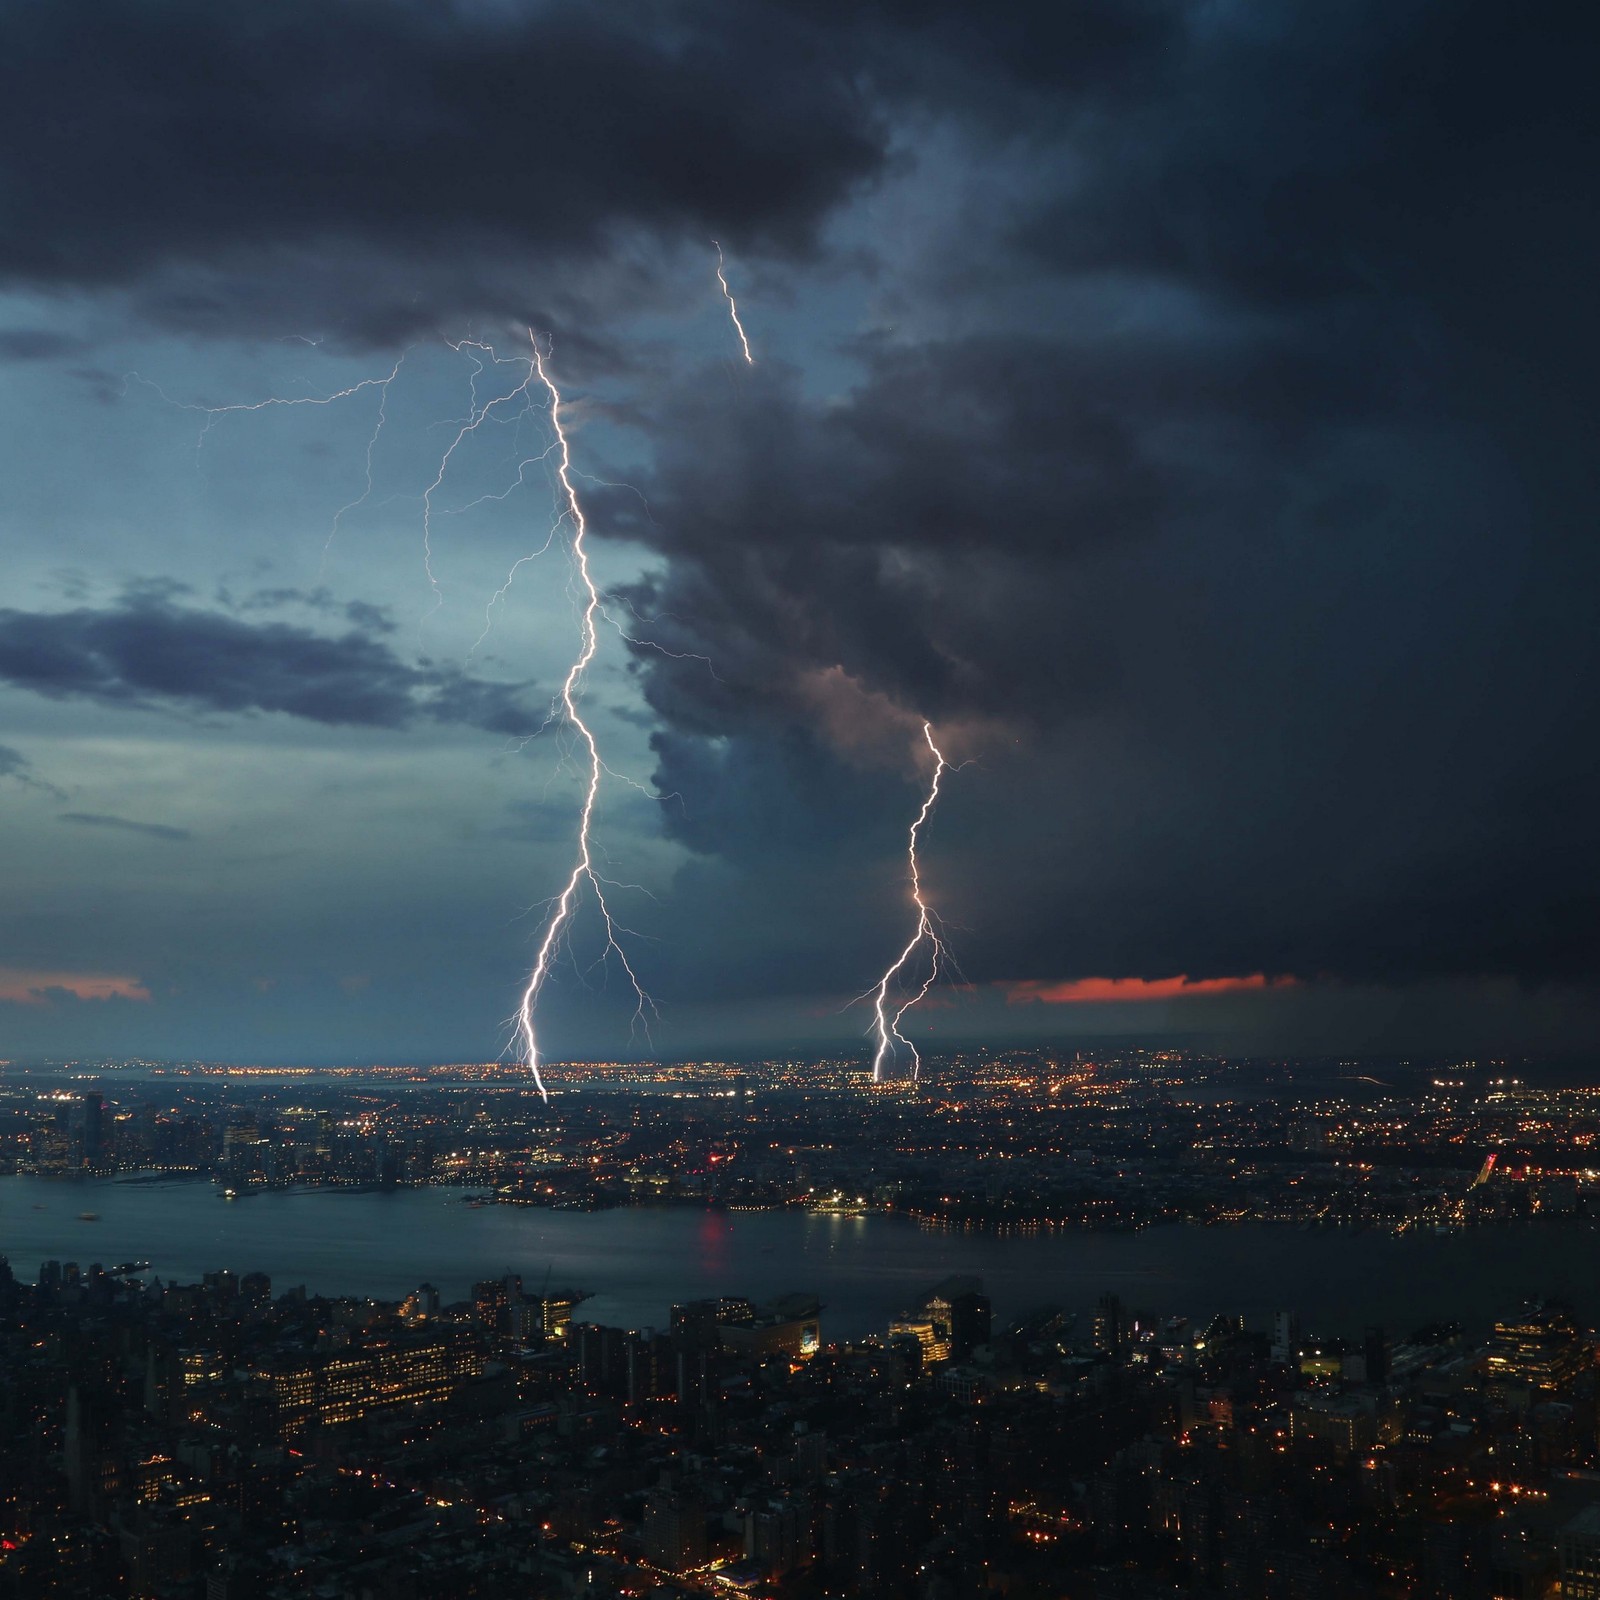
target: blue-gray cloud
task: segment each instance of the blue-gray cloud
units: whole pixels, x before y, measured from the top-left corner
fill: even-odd
[[[355,629],[333,637],[283,622],[250,623],[230,615],[174,604],[165,585],[132,589],[114,606],[41,613],[0,608],[0,681],[53,698],[91,700],[102,704],[237,713],[277,713],[331,726],[406,727],[422,720],[463,724],[517,737],[538,730],[544,719],[526,704],[526,686],[488,682],[453,669],[404,662],[388,645]]]

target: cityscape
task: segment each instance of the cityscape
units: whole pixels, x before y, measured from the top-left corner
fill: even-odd
[[[145,1062],[12,1067],[0,1099],[0,1222],[15,1239],[23,1207],[67,1215],[77,1259],[9,1260],[0,1276],[8,1450],[0,1579],[15,1595],[204,1594],[208,1600],[287,1600],[293,1596],[658,1595],[1441,1596],[1580,1595],[1600,1578],[1600,1388],[1591,1273],[1576,1303],[1540,1264],[1596,1249],[1600,1174],[1585,1165],[1600,1113],[1595,1094],[1526,1065],[1228,1061],[1159,1051],[974,1053],[937,1061],[937,1086],[875,1086],[863,1060],[570,1068],[552,1124],[536,1094],[492,1067],[306,1076]],[[502,1206],[518,1228],[558,1211],[580,1229],[615,1211],[706,1217],[795,1212],[821,1228],[890,1226],[1041,1251],[1069,1232],[1206,1238],[1266,1227],[1298,1255],[1315,1236],[1507,1239],[1524,1260],[1524,1292],[1497,1284],[1487,1313],[1420,1299],[1410,1322],[1386,1321],[1348,1285],[1327,1325],[1290,1303],[1255,1309],[1290,1284],[1267,1269],[1244,1312],[1225,1272],[1177,1302],[1166,1278],[1060,1288],[1040,1253],[1028,1302],[997,1306],[979,1270],[908,1284],[891,1314],[864,1318],[848,1276],[823,1296],[804,1252],[760,1264],[782,1291],[757,1291],[725,1260],[709,1295],[704,1268],[664,1255],[652,1320],[621,1324],[598,1314],[621,1260],[595,1235],[574,1282],[537,1263],[543,1236],[522,1239],[518,1266],[463,1281],[484,1212]],[[437,1260],[395,1297],[294,1282],[232,1257],[185,1277],[159,1258],[187,1252],[173,1235],[150,1237],[139,1260],[92,1260],[122,1194],[179,1194],[231,1221],[300,1193],[337,1230],[340,1208],[412,1188],[445,1202],[415,1247]]]
[[[231,1200],[275,1190],[471,1186],[475,1203],[585,1210],[666,1204],[900,1216],[931,1227],[1012,1233],[1054,1229],[1135,1229],[1176,1222],[1214,1226],[1249,1223],[1437,1231],[1508,1220],[1600,1218],[1600,1089],[1502,1062],[1236,1062],[1166,1050],[1089,1053],[1015,1050],[937,1057],[935,1080],[919,1088],[864,1079],[858,1059],[571,1067],[559,1091],[559,1120],[530,1099],[521,1073],[495,1064],[353,1073],[153,1063],[44,1067],[0,1081],[0,1175],[205,1177]]]

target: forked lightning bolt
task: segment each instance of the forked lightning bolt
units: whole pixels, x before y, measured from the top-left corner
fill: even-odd
[[[527,467],[554,457],[559,500],[550,539],[565,525],[571,528],[571,549],[581,584],[580,646],[563,682],[555,717],[563,717],[577,735],[587,757],[584,795],[579,819],[576,862],[560,894],[553,900],[514,1022],[534,1082],[546,1104],[550,1098],[540,1071],[535,1018],[537,1003],[587,882],[600,912],[606,936],[606,953],[618,956],[637,999],[636,1021],[654,1009],[617,937],[619,930],[605,897],[606,882],[595,869],[590,832],[603,776],[608,773],[594,732],[580,712],[579,690],[597,649],[597,618],[607,618],[629,642],[675,653],[628,633],[607,614],[591,570],[587,546],[587,521],[572,478],[576,475],[562,413],[563,399],[548,370],[544,354],[529,329],[530,357],[501,357],[492,346],[477,339],[444,342],[472,363],[468,413],[460,419],[422,496],[424,569],[437,599],[441,595],[432,564],[433,501],[443,485],[459,448],[497,411],[508,406],[514,416],[527,413],[535,381],[547,393],[553,441],[545,451],[519,462],[515,483],[503,493],[480,495],[462,510],[489,500],[502,500],[523,484]],[[324,551],[325,559],[344,516],[369,500],[373,492],[373,457],[386,423],[389,391],[407,357],[403,353],[385,376],[363,379],[327,395],[275,396],[256,402],[212,406],[174,401],[141,374],[129,373],[127,381],[146,384],[171,404],[204,417],[196,446],[202,445],[219,416],[283,406],[325,406],[375,388],[381,397],[375,426],[366,448],[364,491],[336,512]],[[481,399],[477,382],[489,368],[504,365],[526,368],[520,382]],[[519,558],[486,609],[484,635],[516,572],[532,555]]]
[[[894,963],[886,970],[874,994],[876,1048],[873,1063],[873,1082],[881,1082],[898,1044],[904,1046],[911,1056],[913,1084],[920,1075],[920,1056],[914,1044],[900,1032],[900,1023],[907,1012],[925,997],[939,977],[947,958],[932,912],[923,893],[918,856],[919,836],[938,799],[941,780],[948,764],[932,735],[931,723],[923,723],[924,738],[936,761],[929,790],[909,833],[908,857],[911,898],[918,914],[914,933]],[[889,997],[892,985],[924,944],[929,950],[928,972],[918,991],[895,1006]]]
[[[740,341],[744,358],[749,365],[754,365],[751,347],[740,318],[737,306],[724,272],[725,263],[722,249],[718,241],[712,240],[717,252],[716,276],[723,295],[727,302],[733,326]]]
[[[575,912],[580,890],[587,881],[603,919],[608,953],[615,952],[633,986],[640,1015],[651,1004],[621,946],[591,854],[591,826],[604,768],[596,737],[581,715],[577,692],[597,649],[596,617],[602,614],[601,596],[591,571],[586,544],[587,524],[572,478],[570,446],[561,415],[562,399],[530,330],[533,369],[550,397],[550,422],[556,441],[555,471],[564,516],[572,528],[571,547],[585,598],[581,613],[580,648],[563,682],[560,698],[566,720],[574,729],[587,752],[588,772],[578,831],[578,858],[561,892],[553,902],[517,1014],[516,1025],[529,1070],[545,1103],[550,1099],[540,1071],[535,1018],[537,1003],[564,933]]]

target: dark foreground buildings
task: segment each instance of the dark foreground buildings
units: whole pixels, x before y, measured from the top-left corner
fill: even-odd
[[[401,1304],[278,1293],[260,1274],[209,1273],[200,1284],[163,1284],[50,1262],[34,1286],[0,1271],[0,1597],[133,1595],[186,1600],[366,1600],[739,1594],[932,1600],[967,1596],[1339,1600],[1365,1595],[1457,1600],[1600,1597],[1600,1487],[1593,1339],[1561,1304],[1511,1308],[1481,1345],[1444,1326],[1396,1339],[1373,1327],[1355,1341],[1319,1340],[1287,1312],[1260,1330],[1223,1315],[1201,1327],[1107,1298],[1081,1326],[1049,1310],[997,1331],[979,1281],[934,1284],[880,1338],[851,1347],[824,1342],[824,1309],[800,1294],[763,1307],[738,1298],[680,1303],[660,1331],[568,1323],[576,1297],[493,1279],[456,1306],[425,1285]]]

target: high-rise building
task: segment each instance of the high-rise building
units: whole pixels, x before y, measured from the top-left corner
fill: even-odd
[[[104,1122],[104,1097],[99,1091],[88,1091],[83,1096],[83,1164],[90,1169],[99,1167],[105,1157]]]
[[[745,1556],[770,1578],[780,1578],[790,1572],[810,1565],[814,1557],[813,1509],[808,1499],[795,1496],[784,1496],[753,1507],[747,1511],[744,1521]]]
[[[646,1495],[643,1518],[643,1539],[646,1557],[653,1565],[675,1573],[685,1572],[704,1564],[706,1557],[706,1514],[704,1505],[697,1497],[684,1491],[662,1488]]]
[[[1383,1327],[1368,1327],[1365,1331],[1363,1341],[1363,1354],[1365,1359],[1366,1383],[1380,1387],[1388,1383],[1390,1372],[1390,1346]]]
[[[1273,1361],[1283,1364],[1294,1364],[1298,1359],[1301,1336],[1300,1324],[1297,1314],[1291,1310],[1279,1310],[1274,1316],[1270,1356]]]
[[[1092,1341],[1094,1348],[1117,1360],[1127,1352],[1128,1324],[1125,1308],[1117,1295],[1108,1293],[1098,1303],[1092,1325]]]
[[[491,1331],[502,1330],[506,1324],[510,1300],[505,1279],[479,1281],[473,1287],[472,1296],[478,1320],[482,1326]]]

